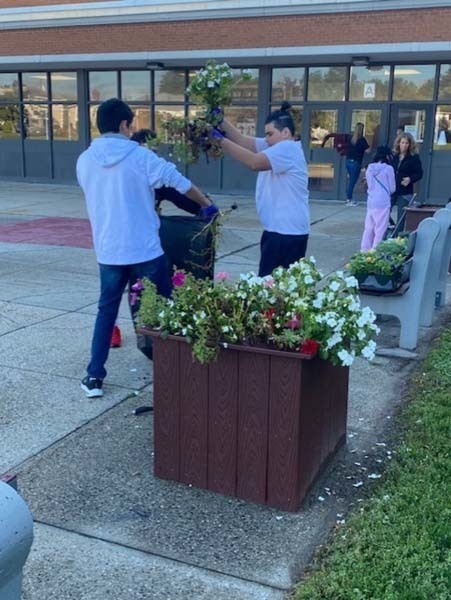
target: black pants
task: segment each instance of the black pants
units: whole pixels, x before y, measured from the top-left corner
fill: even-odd
[[[264,231],[262,235],[260,243],[261,255],[259,269],[259,276],[270,275],[275,268],[281,266],[286,268],[301,258],[305,257],[307,246],[308,234],[300,235],[295,235],[281,234],[273,232]]]

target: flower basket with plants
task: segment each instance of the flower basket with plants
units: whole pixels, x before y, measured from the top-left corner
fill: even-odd
[[[321,272],[317,269],[314,257],[297,261],[287,269],[278,267],[271,276],[258,277],[253,273],[242,274],[238,280],[230,282],[226,273],[218,273],[214,281],[200,280],[182,271],[175,272],[173,279],[174,289],[172,298],[166,299],[157,294],[155,285],[145,280],[138,319],[140,326],[158,332],[163,338],[170,335],[181,336],[191,344],[194,358],[203,363],[214,360],[220,348],[230,344],[263,347],[300,353],[306,357],[317,355],[335,365],[350,366],[357,355],[372,360],[376,345],[372,338],[378,331],[374,314],[368,307],[362,308],[357,295],[357,279],[338,271],[324,280]]]
[[[211,128],[218,125],[222,119],[222,112],[216,109],[230,105],[232,98],[232,91],[240,82],[251,79],[250,70],[243,69],[238,76],[227,63],[218,64],[213,60],[209,60],[205,67],[194,73],[186,90],[188,96],[196,105],[196,118],[170,118],[162,123],[166,136],[167,141],[172,148],[172,152],[176,159],[187,164],[195,163],[203,153],[208,158],[218,158],[222,156],[221,148],[209,139],[208,133]],[[155,141],[151,144],[155,147]]]
[[[366,251],[360,251],[354,254],[346,265],[346,270],[357,279],[360,289],[374,291],[392,291],[398,289],[404,282],[408,280],[411,263],[408,259],[410,253],[408,237],[400,237],[392,239],[388,239],[382,242],[374,249]]]

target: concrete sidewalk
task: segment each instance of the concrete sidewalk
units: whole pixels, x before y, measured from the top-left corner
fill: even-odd
[[[450,304],[437,313],[433,328],[421,330],[417,355],[402,357],[378,356],[371,364],[359,359],[351,369],[350,403],[347,445],[324,473],[297,514],[290,514],[152,477],[152,413],[133,416],[133,408],[152,402],[152,364],[136,349],[134,335],[125,301],[121,308],[120,323],[124,339],[122,348],[111,350],[104,399],[87,400],[79,388],[88,357],[98,292],[97,264],[83,234],[84,201],[77,187],[2,182],[0,186],[0,364],[3,391],[0,412],[0,472],[19,472],[19,489],[35,518],[35,540],[26,568],[23,597],[27,600],[173,600],[184,599],[233,600],[282,599],[307,566],[315,548],[325,540],[332,527],[376,485],[369,475],[382,473],[393,452],[387,437],[391,418],[402,400],[402,390],[418,360],[428,351],[429,341],[451,314]],[[350,208],[336,202],[311,202],[313,229],[308,249],[325,273],[338,269],[359,246],[365,207]],[[229,214],[223,226],[216,268],[235,275],[258,267],[260,229],[252,197],[224,196],[214,198],[222,209],[236,202],[239,208]],[[394,320],[383,321],[379,343],[391,349],[396,346],[400,329]],[[47,237],[32,237],[36,219],[51,220]]]

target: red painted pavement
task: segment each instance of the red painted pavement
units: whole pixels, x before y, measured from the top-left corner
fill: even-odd
[[[0,225],[0,242],[20,243],[65,246],[84,248],[93,248],[90,224],[88,220],[84,219],[60,217],[49,217],[26,221],[24,221],[12,224]]]

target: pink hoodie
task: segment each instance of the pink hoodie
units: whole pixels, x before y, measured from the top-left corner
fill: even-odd
[[[370,163],[366,172],[366,178],[368,186],[368,198],[367,205],[369,209],[378,208],[389,208],[391,203],[390,201],[390,197],[395,191],[396,187],[394,170],[392,166],[384,163],[376,162],[378,163]]]

